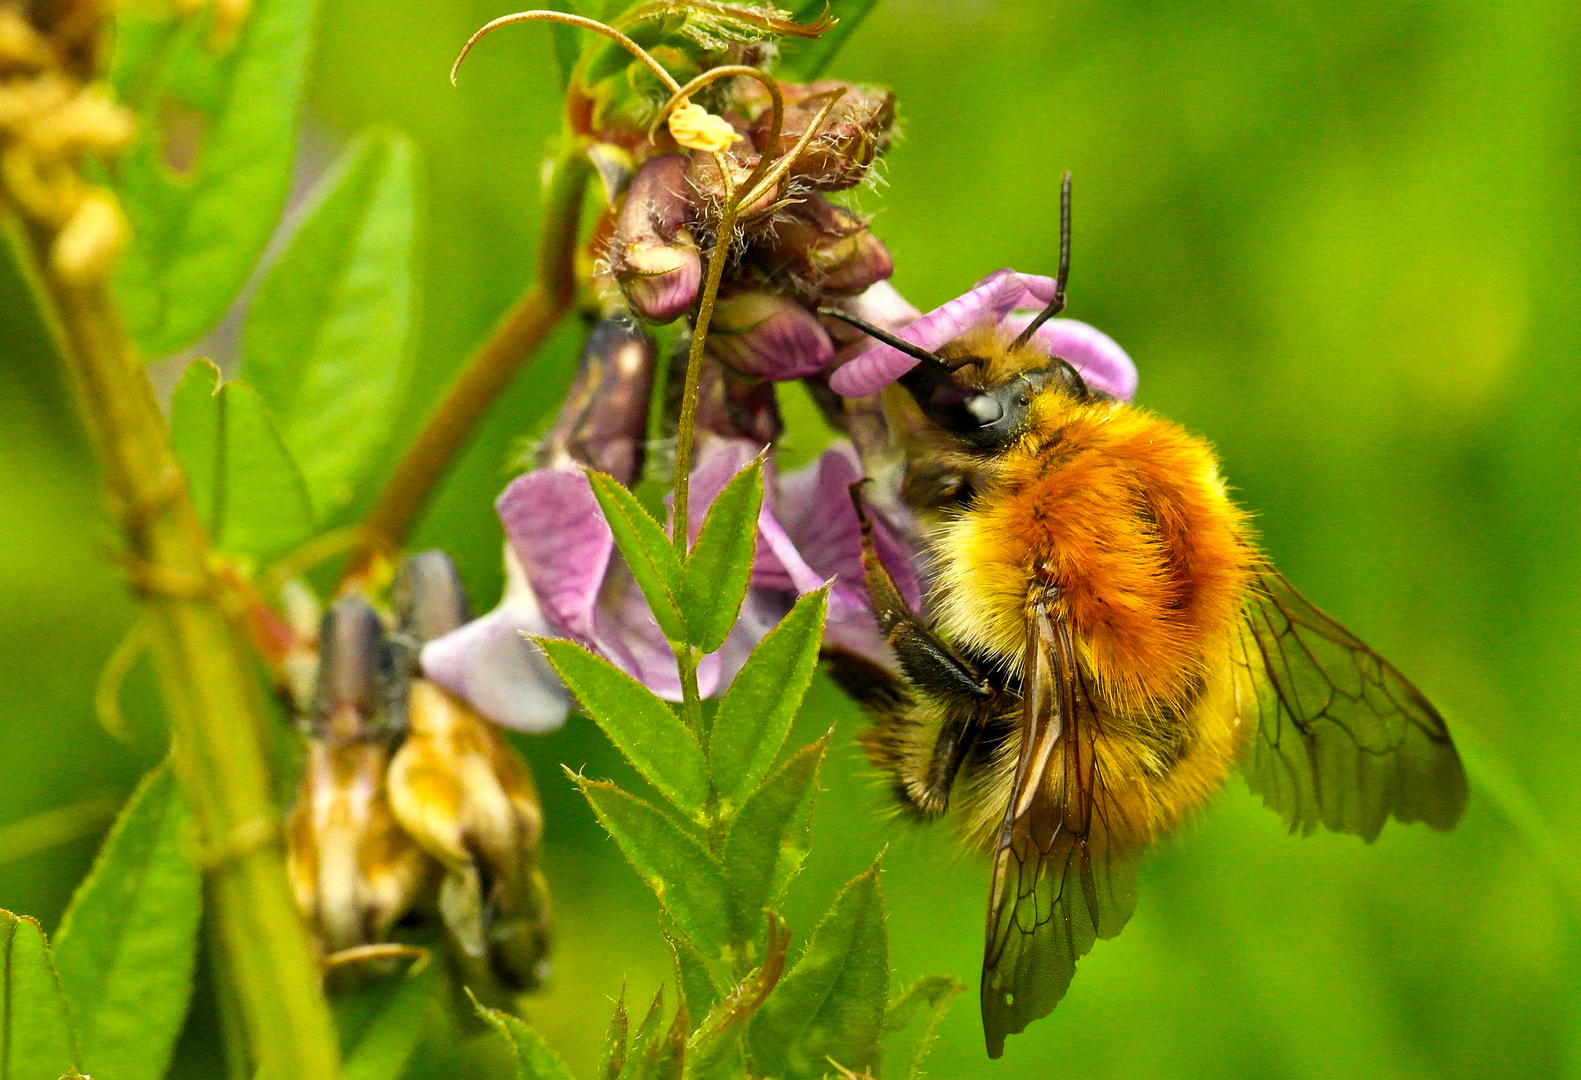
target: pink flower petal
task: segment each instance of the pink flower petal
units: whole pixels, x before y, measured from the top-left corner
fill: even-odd
[[[1137,389],[1138,377],[1134,363],[1124,349],[1106,334],[1079,320],[1055,318],[1045,323],[1033,336],[1033,340],[1050,355],[1069,361],[1090,386],[1123,401],[1131,401]],[[1014,314],[1005,320],[1005,326],[1019,334],[1031,321],[1034,315]]]
[[[425,675],[467,702],[482,715],[503,726],[534,733],[553,731],[564,724],[571,697],[535,644],[522,634],[544,635],[553,633],[509,545],[505,553],[507,583],[504,597],[494,611],[424,645],[419,658]]]
[[[497,512],[538,602],[554,629],[590,646],[596,637],[595,608],[614,546],[613,536],[592,493],[588,477],[578,468],[548,468],[529,473],[511,482],[496,502]]]
[[[928,313],[898,332],[900,338],[930,351],[938,349],[979,324],[996,323],[1018,307],[1044,306],[1053,296],[1054,282],[1051,278],[1021,274],[1009,269],[1001,269],[988,275],[967,292]],[[867,350],[833,372],[829,383],[835,391],[847,397],[863,397],[877,392],[915,366],[919,361],[889,346],[875,341]]]

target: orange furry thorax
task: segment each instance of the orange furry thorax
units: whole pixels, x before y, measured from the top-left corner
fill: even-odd
[[[927,544],[935,573],[934,606],[945,634],[964,649],[1019,660],[1024,648],[1025,604],[1039,579],[1055,583],[1064,613],[1077,630],[1083,660],[1112,709],[1123,714],[1187,709],[1229,647],[1257,555],[1248,541],[1244,514],[1229,500],[1211,448],[1179,427],[1137,408],[1108,401],[1077,402],[1055,391],[1036,399],[1028,428],[1017,443],[980,466],[967,504],[936,514]]]

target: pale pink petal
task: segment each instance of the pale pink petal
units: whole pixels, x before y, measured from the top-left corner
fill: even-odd
[[[596,632],[594,611],[614,546],[613,536],[594,497],[587,476],[580,469],[548,467],[514,479],[495,503],[507,536],[521,562],[527,580],[554,630],[591,646]]]
[[[1130,401],[1137,389],[1138,377],[1134,363],[1124,349],[1106,334],[1087,324],[1074,319],[1051,319],[1038,329],[1032,340],[1051,355],[1068,361],[1090,386],[1123,401]],[[1018,334],[1029,324],[1034,316],[1030,314],[1013,314],[1005,320],[1006,327]]]

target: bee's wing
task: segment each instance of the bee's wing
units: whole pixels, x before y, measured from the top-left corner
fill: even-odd
[[[1422,821],[1443,830],[1457,822],[1467,800],[1465,775],[1442,717],[1413,684],[1384,659],[1302,597],[1284,577],[1269,567],[1260,573],[1252,588],[1234,661],[1246,677],[1239,680],[1241,717],[1255,726],[1243,766],[1251,790],[1285,818],[1292,831],[1312,832],[1318,825],[1375,840],[1389,815],[1402,822]]]
[[[1028,619],[1023,686],[1022,738],[1011,795],[998,835],[993,862],[981,996],[983,1022],[989,1057],[1000,1057],[1005,1038],[1052,1011],[1068,988],[1077,960],[1090,949],[1095,939],[1116,936],[1134,911],[1137,848],[1115,840],[1137,832],[1119,819],[1122,810],[1112,796],[1095,750],[1096,712],[1067,627],[1039,606]]]

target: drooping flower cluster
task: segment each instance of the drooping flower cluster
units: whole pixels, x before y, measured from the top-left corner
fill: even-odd
[[[467,984],[486,994],[492,986],[512,991],[537,987],[547,971],[549,900],[537,863],[542,814],[528,768],[495,730],[466,703],[422,676],[416,657],[423,644],[468,622],[471,610],[452,562],[438,551],[410,555],[396,580],[388,618],[361,596],[341,599],[324,615],[317,634],[317,668],[309,699],[301,703],[302,726],[308,738],[306,766],[288,825],[288,868],[297,900],[328,959],[351,958],[389,940],[396,925],[417,909],[436,912]]]

